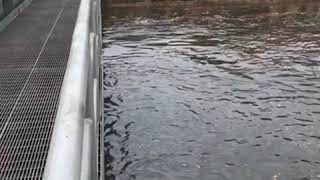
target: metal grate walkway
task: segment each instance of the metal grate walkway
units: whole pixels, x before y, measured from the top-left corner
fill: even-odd
[[[0,180],[19,179],[33,180],[42,178],[47,156],[57,108],[60,91],[69,54],[73,30],[76,20],[80,0],[33,0],[30,6],[21,13],[4,31],[0,32]]]

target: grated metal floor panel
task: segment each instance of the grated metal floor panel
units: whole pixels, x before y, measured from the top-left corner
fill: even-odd
[[[42,179],[57,109],[58,100],[68,58],[72,37],[80,0],[33,0],[32,4],[19,15],[4,31],[0,32],[0,180],[23,179],[29,180]]]

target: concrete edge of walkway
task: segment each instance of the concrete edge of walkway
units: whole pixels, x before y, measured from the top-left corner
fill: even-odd
[[[32,0],[26,0],[24,1],[8,14],[4,19],[0,21],[0,32],[4,30],[20,13],[31,4]]]
[[[43,176],[43,180],[97,180],[96,175],[95,154],[94,140],[95,134],[95,124],[96,116],[90,112],[90,108],[98,108],[92,105],[94,92],[92,84],[93,80],[93,68],[96,61],[95,48],[92,37],[96,37],[97,24],[96,17],[96,6],[97,0],[81,0],[78,12],[76,23],[73,34],[71,47],[69,57],[63,82],[60,93],[59,103],[48,154]]]

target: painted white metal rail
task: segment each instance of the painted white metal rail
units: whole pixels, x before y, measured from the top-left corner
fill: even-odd
[[[101,8],[100,0],[81,0],[78,16],[74,32],[68,63],[61,91],[59,105],[51,141],[47,160],[43,178],[45,180],[94,180],[98,179],[97,174],[97,147],[98,143],[97,128],[100,121],[101,89],[99,84],[101,76],[99,72],[100,68],[101,52]]]

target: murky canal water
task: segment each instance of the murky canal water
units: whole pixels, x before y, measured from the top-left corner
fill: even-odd
[[[283,1],[275,4],[262,3],[258,4],[250,3],[224,4],[197,2],[189,2],[118,5],[104,9],[104,79],[105,147],[106,179],[127,180],[131,179],[144,180],[293,180],[320,179],[320,8],[320,1],[305,1],[301,3]]]

